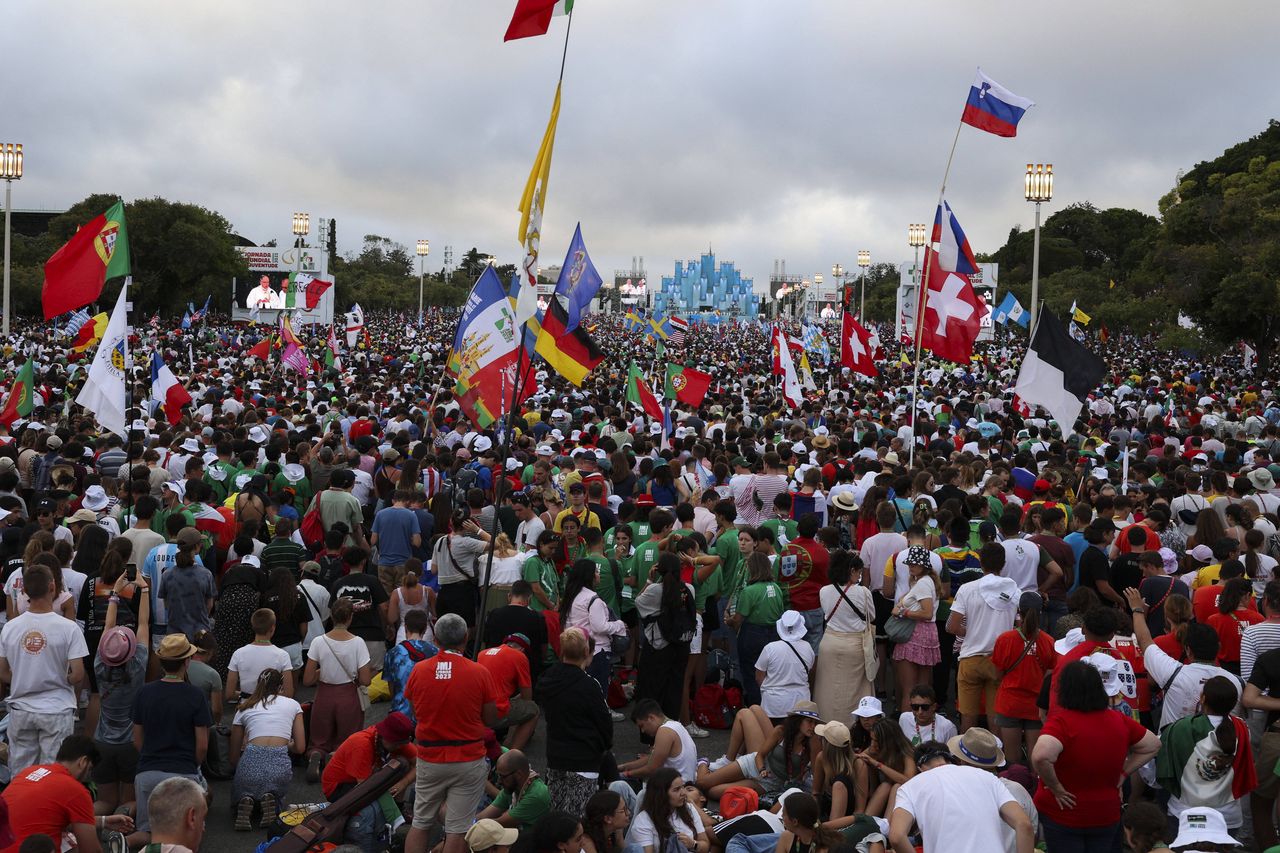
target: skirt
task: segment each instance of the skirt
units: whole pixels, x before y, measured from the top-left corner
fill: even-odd
[[[874,695],[873,685],[866,672],[866,656],[861,633],[836,631],[829,628],[823,634],[816,663],[814,699],[823,720],[850,721],[852,712],[863,697]]]
[[[941,654],[936,623],[931,620],[926,621],[918,621],[910,638],[906,643],[896,645],[892,655],[893,660],[905,660],[920,666],[932,666],[941,662]]]
[[[586,803],[600,788],[599,778],[585,778],[577,772],[548,768],[542,776],[551,794],[551,809],[564,811],[572,815],[581,815],[585,810]]]
[[[286,746],[267,747],[248,744],[244,749],[236,769],[232,790],[232,804],[247,796],[257,801],[267,794],[274,795],[278,803],[284,803],[289,784],[293,776],[292,762]]]

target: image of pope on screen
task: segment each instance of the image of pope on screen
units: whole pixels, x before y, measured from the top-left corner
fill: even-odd
[[[258,286],[251,289],[245,300],[244,307],[249,310],[262,309],[280,309],[284,307],[284,295],[272,288],[269,276],[264,274],[260,278]]]

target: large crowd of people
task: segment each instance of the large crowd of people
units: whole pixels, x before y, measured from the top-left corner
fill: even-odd
[[[211,319],[191,329],[140,326],[131,346],[165,352],[195,399],[179,420],[158,410],[139,371],[123,439],[71,404],[85,371],[43,327],[20,325],[0,368],[35,359],[36,409],[0,431],[0,675],[8,784],[0,795],[0,851],[199,850],[207,816],[244,832],[244,850],[286,832],[302,778],[335,803],[398,757],[408,769],[372,803],[348,815],[334,842],[361,851],[472,853],[845,853],[984,851],[1210,851],[1275,849],[1280,747],[1280,392],[1233,356],[1209,365],[1122,335],[1098,345],[1111,369],[1074,424],[1059,424],[1011,399],[1022,344],[1001,334],[966,365],[909,364],[886,329],[879,377],[868,379],[820,362],[798,408],[785,404],[772,375],[768,333],[757,323],[697,324],[659,360],[651,341],[608,314],[584,319],[608,358],[577,388],[543,366],[508,422],[471,423],[444,373],[455,317],[431,313],[422,321],[368,315],[366,339],[333,366],[303,376],[243,355],[257,333]],[[622,402],[631,361],[660,376],[667,360],[712,373],[712,387],[699,405],[672,404],[670,428]],[[647,749],[633,758],[614,749],[618,732],[634,731]],[[213,780],[230,781],[230,802],[206,797]]]

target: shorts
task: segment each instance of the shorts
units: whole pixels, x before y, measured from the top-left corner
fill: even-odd
[[[487,774],[487,762],[483,757],[472,761],[448,763],[430,763],[419,758],[416,765],[415,797],[412,824],[414,829],[429,830],[436,824],[440,805],[446,803],[445,833],[463,835],[474,822],[477,809],[484,791],[484,784]]]
[[[505,720],[508,725],[518,725],[536,718],[539,712],[538,705],[533,701],[518,697],[510,699],[510,708]]]
[[[138,752],[132,743],[115,744],[94,740],[100,754],[100,759],[93,767],[91,773],[92,781],[99,785],[118,783],[133,783],[137,772]]]
[[[282,648],[290,655],[291,666],[293,670],[297,670],[303,667],[304,662],[301,641]]]
[[[957,674],[957,707],[962,715],[979,715],[985,711],[990,714],[994,714],[995,695],[1000,679],[1000,674],[993,664],[989,655],[978,655],[960,659]]]
[[[1280,767],[1280,732],[1268,727],[1261,738],[1256,765],[1258,784],[1253,793],[1266,799],[1276,799],[1280,791],[1280,777],[1275,774]]]
[[[1025,719],[1009,717],[995,712],[992,716],[996,726],[1003,728],[1017,729],[1024,732],[1033,731],[1038,731],[1043,728],[1043,723],[1038,717],[1034,719]]]
[[[695,632],[690,643],[689,654],[691,655],[703,653],[703,615],[699,613],[695,614],[696,622]]]
[[[744,780],[760,780],[762,777],[762,772],[757,768],[756,759],[757,753],[750,753],[739,756],[736,761],[743,774]]]

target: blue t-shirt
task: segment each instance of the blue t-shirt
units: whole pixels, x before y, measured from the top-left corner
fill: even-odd
[[[207,601],[217,596],[212,573],[198,564],[184,568],[175,566],[162,574],[157,595],[165,601],[169,632],[186,634],[191,640],[199,630],[210,630],[212,625]]]
[[[435,646],[424,640],[406,640],[387,651],[384,660],[383,676],[391,691],[392,712],[400,711],[416,722],[411,703],[404,697],[404,688],[414,666],[417,662],[436,656],[439,651]],[[415,651],[411,654],[406,644],[413,647]]]
[[[1075,572],[1073,578],[1074,582],[1068,592],[1074,592],[1080,583],[1080,574],[1079,570],[1081,557],[1090,544],[1085,539],[1083,533],[1079,531],[1075,531],[1064,537],[1064,542],[1070,546],[1073,552],[1075,560]]]
[[[195,728],[212,726],[209,702],[201,690],[186,682],[153,681],[139,688],[134,699],[131,722],[143,726],[143,745],[139,755],[137,769],[139,773],[153,771],[192,775],[198,772],[199,766],[195,752]]]
[[[372,532],[377,535],[378,566],[392,566],[402,564],[413,556],[412,536],[419,532],[419,521],[414,512],[408,508],[391,506],[378,511],[374,517]]]

